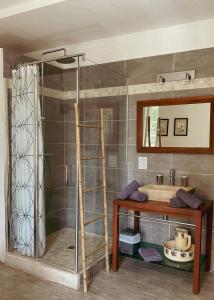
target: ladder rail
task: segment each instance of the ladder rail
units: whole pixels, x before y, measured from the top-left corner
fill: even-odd
[[[108,229],[108,214],[107,199],[106,176],[106,167],[105,150],[104,127],[104,111],[102,108],[100,111],[100,125],[84,125],[80,124],[79,108],[77,103],[75,103],[76,130],[76,140],[77,162],[78,173],[79,189],[79,198],[80,220],[81,240],[82,256],[83,278],[83,282],[84,292],[88,292],[87,275],[87,266],[86,262],[88,258],[103,248],[105,248],[106,270],[108,272],[110,271],[109,262],[109,252]],[[87,157],[81,157],[81,152],[80,129],[81,127],[90,128],[97,128],[100,130],[101,150],[102,153],[101,156]],[[88,160],[98,160],[98,159],[102,160],[102,180],[103,182],[101,186],[90,187],[83,189],[82,173],[82,169],[81,162]],[[104,225],[105,237],[104,235],[105,242],[104,244],[87,255],[86,254],[85,231],[85,227],[90,224],[102,219],[104,220]],[[87,192],[95,191],[102,190],[103,192],[103,207],[104,211],[101,216],[85,222],[84,215],[84,198],[83,194]]]
[[[84,213],[83,194],[82,174],[81,161],[81,157],[80,138],[80,125],[79,127],[80,121],[78,105],[76,102],[74,105],[75,106],[76,132],[76,139],[77,165],[78,169],[79,189],[79,198],[80,218],[81,240],[82,250],[82,258],[83,276],[83,280],[84,292],[86,293],[88,289],[87,282],[87,278],[86,259],[85,238],[84,221]]]
[[[109,250],[108,231],[108,215],[107,198],[106,179],[106,166],[105,151],[105,147],[104,128],[104,111],[102,108],[100,111],[100,112],[101,132],[100,130],[101,143],[103,160],[102,161],[102,170],[103,182],[104,190],[103,188],[104,204],[104,211],[105,219],[104,217],[105,235],[105,248],[106,266],[106,270],[108,274],[110,270],[109,263]]]

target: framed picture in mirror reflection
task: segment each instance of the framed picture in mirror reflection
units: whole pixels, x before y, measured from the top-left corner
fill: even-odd
[[[174,121],[174,136],[187,136],[188,134],[188,118],[175,118]]]
[[[161,136],[168,136],[169,121],[169,119],[162,119],[161,117],[160,122],[160,130]]]

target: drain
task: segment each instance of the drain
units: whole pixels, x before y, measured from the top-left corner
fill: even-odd
[[[71,245],[72,246],[67,247],[67,249],[75,249],[75,246]]]

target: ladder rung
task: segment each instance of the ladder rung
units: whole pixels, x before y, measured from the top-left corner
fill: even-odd
[[[80,124],[79,127],[90,128],[95,128],[100,129],[103,128],[99,125],[92,125]]]
[[[104,186],[99,186],[95,187],[91,187],[83,190],[84,193],[87,192],[98,190],[104,189]]]
[[[97,160],[95,159],[99,160],[97,159],[103,159],[103,157],[101,156],[97,156],[99,157],[82,157],[81,160]]]
[[[86,259],[94,254],[100,250],[106,247],[106,243],[104,243],[104,244],[90,253],[86,256]]]
[[[89,221],[84,223],[84,226],[88,225],[97,221],[105,217],[105,215],[101,215],[103,216],[100,216]]]

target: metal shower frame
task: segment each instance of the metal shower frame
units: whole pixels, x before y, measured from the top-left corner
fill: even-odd
[[[80,58],[85,59],[85,53],[80,53],[71,55],[67,55],[67,52],[65,48],[59,48],[53,50],[42,52],[42,59],[37,61],[29,62],[17,65],[16,68],[23,66],[32,65],[41,65],[41,92],[42,90],[41,97],[41,116],[44,120],[43,112],[44,112],[43,108],[44,100],[43,92],[44,82],[44,63],[54,62],[58,59],[63,58],[77,58],[76,77],[76,102],[78,105],[80,98],[80,87],[79,83],[80,71]],[[35,136],[35,143],[34,147],[35,151],[34,160],[34,166],[35,170],[34,175],[35,184],[34,189],[34,246],[34,257],[35,261],[39,261],[37,245],[38,237],[37,227],[38,217],[38,157],[38,126],[35,125],[38,124],[38,98],[36,97],[36,93],[34,93],[35,97],[34,98],[34,112],[35,128],[34,132]],[[76,172],[76,190],[75,201],[76,205],[75,220],[75,268],[74,272],[78,274],[79,268],[78,255],[79,241],[78,243],[79,221],[79,189],[78,172]],[[45,59],[45,55],[53,53],[60,52],[63,51],[64,55],[56,57],[49,59]],[[9,251],[9,240],[7,237],[7,248]],[[9,222],[9,209],[8,211],[7,217]],[[8,196],[8,202],[10,199]]]

